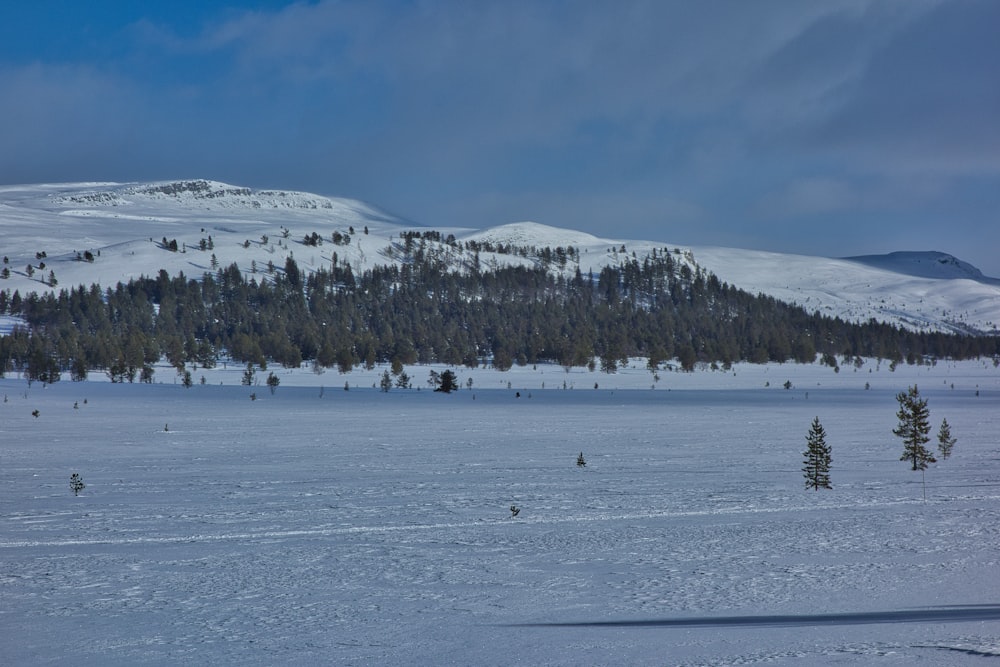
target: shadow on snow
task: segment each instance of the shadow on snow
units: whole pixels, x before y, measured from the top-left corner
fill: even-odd
[[[868,624],[970,622],[992,620],[1000,620],[1000,604],[943,606],[908,610],[802,615],[791,614],[781,615],[702,617],[635,620],[534,623],[512,624],[512,627],[666,627],[788,627],[834,625],[863,625]]]

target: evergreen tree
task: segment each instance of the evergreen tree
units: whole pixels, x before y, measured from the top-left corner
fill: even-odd
[[[391,375],[388,370],[384,370],[380,380],[380,387],[382,392],[389,392],[393,384],[393,380]]]
[[[582,452],[580,452],[576,460],[576,464],[578,467],[582,467],[586,466],[586,462],[584,456]]]
[[[943,419],[939,429],[938,438],[939,450],[942,460],[947,460],[950,456],[954,445],[958,440],[952,437],[950,427],[946,419]]]
[[[270,372],[266,380],[266,383],[269,388],[271,394],[273,395],[280,383],[280,379],[272,372]]]
[[[446,370],[440,374],[440,383],[435,391],[446,393],[449,393],[453,391],[458,390],[458,386],[456,376],[454,372],[450,370]]]
[[[900,407],[897,415],[899,422],[893,433],[903,440],[904,450],[900,460],[910,462],[913,471],[925,471],[929,464],[937,461],[924,445],[930,440],[929,433],[931,429],[927,404],[927,400],[920,397],[918,389],[915,384],[906,392],[900,392],[896,398]]]
[[[802,470],[805,477],[805,487],[816,490],[820,488],[831,489],[829,471],[832,460],[830,447],[825,443],[826,433],[817,416],[813,421],[807,437],[807,449],[804,455],[804,466]]]

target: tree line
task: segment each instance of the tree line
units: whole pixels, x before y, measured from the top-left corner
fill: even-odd
[[[471,367],[488,364],[502,371],[518,365],[549,362],[613,372],[630,357],[647,357],[652,371],[675,359],[684,371],[703,363],[814,361],[819,354],[831,365],[864,357],[919,364],[930,358],[1000,357],[1000,338],[909,331],[876,321],[854,324],[740,290],[664,251],[589,273],[549,272],[544,265],[454,269],[436,253],[413,252],[404,263],[379,266],[356,274],[348,262],[336,260],[315,272],[304,272],[289,255],[283,267],[246,275],[235,263],[195,278],[161,272],[106,288],[95,284],[43,294],[0,291],[0,313],[18,316],[28,324],[0,338],[0,373],[23,372],[29,380],[55,382],[64,371],[77,381],[94,371],[106,372],[113,381],[152,381],[152,365],[164,357],[182,372],[186,364],[210,368],[224,359],[266,367],[268,363],[294,367],[305,362],[346,373],[358,365],[438,363]],[[573,251],[559,250],[550,257],[573,256]]]

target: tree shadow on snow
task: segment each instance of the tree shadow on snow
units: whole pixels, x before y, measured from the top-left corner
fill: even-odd
[[[777,615],[702,617],[634,620],[533,623],[512,624],[513,627],[675,627],[791,627],[833,625],[856,625],[875,624],[969,622],[992,620],[1000,620],[1000,604],[983,604],[979,605],[965,605],[943,606],[909,610],[800,615],[793,614]]]

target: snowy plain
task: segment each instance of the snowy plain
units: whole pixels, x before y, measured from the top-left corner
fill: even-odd
[[[384,393],[372,387],[384,368],[346,373],[275,369],[282,382],[272,395],[266,386],[241,387],[239,366],[194,371],[195,386],[185,390],[169,368],[160,367],[152,385],[111,385],[95,372],[87,383],[31,384],[12,375],[0,381],[0,662],[6,665],[308,664],[531,665],[984,665],[1000,654],[1000,371],[986,360],[890,368],[886,362],[832,369],[818,365],[736,365],[730,371],[660,372],[658,381],[637,361],[613,375],[550,366],[456,370],[462,390],[449,395],[431,392],[425,382],[431,367],[408,367],[415,388]],[[894,395],[915,383],[928,401],[933,425],[947,418],[958,441],[953,456],[927,470],[925,502],[920,477],[899,460]],[[832,491],[807,491],[800,469],[809,423],[819,416],[833,452]],[[79,472],[87,486],[76,498],[69,488],[69,474]]]

